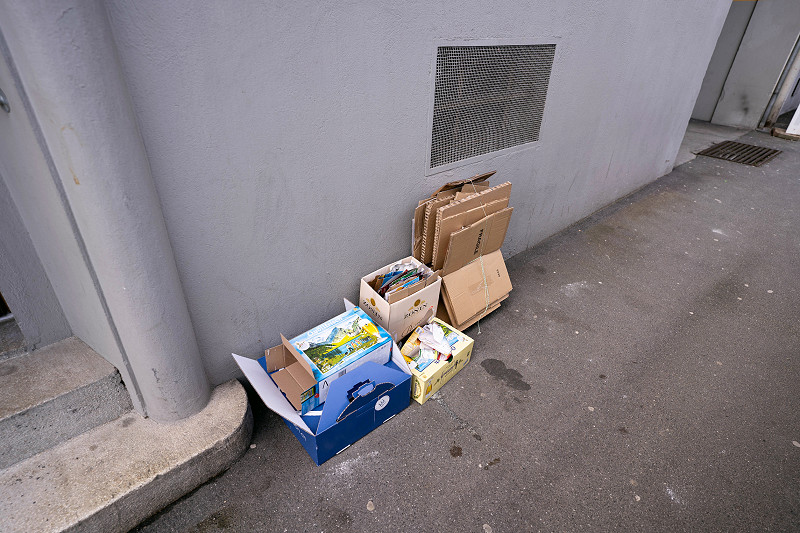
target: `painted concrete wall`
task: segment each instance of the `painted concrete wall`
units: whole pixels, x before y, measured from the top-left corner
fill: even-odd
[[[20,89],[21,79],[14,65],[26,62],[25,47],[18,47],[12,59],[6,40],[21,39],[18,27],[3,25],[8,19],[0,19],[1,40],[0,80],[13,112],[0,118],[0,172],[13,202],[28,233],[37,255],[73,333],[117,367],[126,383],[133,381],[123,362],[121,353],[109,327],[109,323],[90,272],[77,230],[70,218],[65,199],[57,185],[58,175],[49,163],[41,136],[37,137],[37,120],[32,115],[28,99],[23,97],[24,91]],[[11,244],[21,253],[25,243],[18,241]],[[47,332],[47,336],[59,336],[59,327]],[[37,262],[31,262],[29,268],[35,270]],[[133,403],[141,408],[134,394]]]
[[[23,335],[28,350],[33,350],[71,336],[71,330],[67,321],[62,312],[56,296],[35,251],[33,244],[2,177],[0,174],[0,256],[0,291],[8,304]],[[0,113],[0,122],[6,118]]]
[[[129,392],[140,397],[148,415],[160,421],[178,420],[197,412],[207,404],[211,389],[200,357],[154,183],[123,73],[120,68],[104,2],[97,1],[65,0],[55,10],[48,0],[31,0],[25,3],[5,5],[4,18],[9,24],[8,43],[45,146],[55,171],[53,180],[81,246],[107,319],[104,324],[111,329],[125,366],[135,380],[126,382]]]
[[[796,0],[770,0],[757,2],[755,9],[727,78],[712,118],[713,123],[732,126],[753,128],[757,127],[800,32],[800,3]]]
[[[798,75],[792,83],[792,87],[793,93],[790,93],[789,97],[785,100],[781,108],[780,113],[781,114],[797,109],[800,104],[800,75]]]
[[[752,14],[756,5],[756,1],[736,1],[732,0],[729,11],[707,69],[701,87],[692,115],[694,119],[706,121],[711,120],[726,79],[734,60]]]
[[[518,253],[612,201],[670,171],[729,5],[729,0],[648,2],[638,0],[510,2],[392,2],[385,0],[342,3],[297,2],[280,4],[256,2],[113,2],[109,3],[109,14],[201,350],[210,379],[217,383],[237,374],[229,352],[254,354],[279,342],[279,332],[293,336],[341,311],[341,297],[356,298],[359,277],[410,253],[410,219],[417,201],[448,180],[497,169],[496,181],[511,180],[514,214],[504,249],[507,256]],[[440,39],[497,39],[558,44],[539,142],[447,172],[426,177],[426,150],[431,128],[432,61]]]

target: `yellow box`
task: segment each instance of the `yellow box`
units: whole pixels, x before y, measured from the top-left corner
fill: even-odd
[[[409,368],[412,375],[412,398],[422,405],[429,397],[436,392],[470,361],[474,340],[437,318],[433,317],[429,321],[429,323],[437,322],[449,328],[460,337],[459,341],[453,346],[452,359],[448,361],[434,361],[427,366],[424,371],[420,372],[413,368]]]

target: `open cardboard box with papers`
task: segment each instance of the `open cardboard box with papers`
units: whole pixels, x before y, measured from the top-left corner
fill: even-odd
[[[359,306],[378,324],[386,330],[396,342],[411,333],[417,325],[426,323],[429,318],[436,315],[438,306],[441,281],[439,274],[434,272],[427,278],[409,287],[388,295],[388,300],[379,295],[370,284],[375,277],[389,272],[392,265],[388,265],[362,278],[360,284]],[[413,257],[408,257],[400,261],[425,268],[423,264]]]
[[[474,340],[449,324],[433,316],[427,323],[437,323],[455,334],[458,340],[451,347],[451,355],[446,359],[433,361],[419,371],[416,364],[412,361],[409,365],[412,375],[412,398],[422,405],[469,362],[473,350]],[[408,346],[404,346],[403,351],[413,360],[419,350],[419,346],[412,345],[412,349],[408,350]]]
[[[410,404],[411,382],[411,373],[396,344],[392,342],[391,359],[384,365],[369,361],[346,373],[331,383],[325,403],[315,410],[301,415],[273,378],[277,374],[268,372],[268,353],[259,360],[232,354],[235,361],[267,407],[282,417],[317,465],[322,464],[403,410]],[[354,305],[345,299],[345,309],[352,309]],[[283,349],[289,349],[282,343]]]

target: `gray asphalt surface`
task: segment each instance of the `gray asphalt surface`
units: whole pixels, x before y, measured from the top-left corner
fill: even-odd
[[[324,465],[317,468],[281,420],[252,396],[255,424],[253,447],[230,469],[142,525],[139,531],[440,532],[603,531],[800,531],[800,171],[800,145],[752,131],[741,140],[785,151],[761,169],[699,156],[653,184],[534,248],[507,261],[514,289],[500,310],[466,332],[476,339],[473,359],[431,402],[411,407]]]

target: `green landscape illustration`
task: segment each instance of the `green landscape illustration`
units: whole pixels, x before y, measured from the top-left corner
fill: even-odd
[[[378,329],[370,321],[356,318],[350,327],[345,328],[337,327],[333,328],[327,338],[318,343],[312,342],[304,349],[299,348],[315,365],[323,374],[327,373],[351,354],[370,347],[379,341]]]

